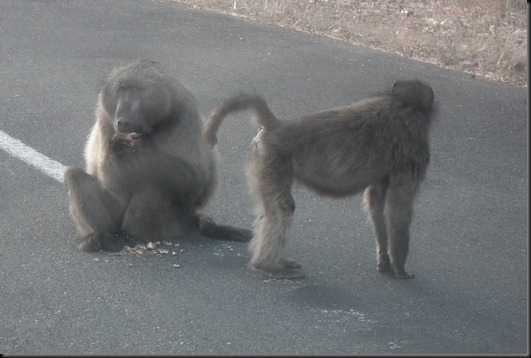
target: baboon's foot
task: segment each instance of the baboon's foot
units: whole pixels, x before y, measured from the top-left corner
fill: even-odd
[[[285,268],[297,269],[301,268],[301,264],[300,264],[296,261],[289,258],[282,258],[281,261],[282,266]]]
[[[393,270],[390,266],[386,266],[380,267],[382,266],[378,265],[378,272],[383,273],[389,275],[394,278],[399,279],[411,279],[415,277],[415,275],[414,274],[410,274],[402,270],[402,271],[397,272]]]
[[[390,263],[389,257],[387,256],[383,256],[379,258],[377,268],[378,272],[385,273],[393,273]]]
[[[377,268],[378,272],[388,274],[395,278],[400,279],[409,279],[414,278],[414,274],[409,274],[404,271],[403,267],[399,269],[395,267],[391,264],[389,256],[386,254],[382,254],[378,259],[378,264]]]
[[[399,260],[398,259],[399,263],[398,265],[396,261],[391,264],[392,273],[393,277],[397,278],[398,279],[410,279],[416,277],[414,276],[416,275],[407,273],[404,269],[404,264],[405,260]]]
[[[391,270],[392,269],[381,270],[378,267],[378,272],[389,275],[390,276],[396,279],[411,279],[415,277],[415,275],[414,274],[410,274],[406,272],[396,273]]]
[[[396,273],[397,272],[393,272],[393,277],[397,278],[398,279],[411,279],[415,277],[415,275],[414,274],[410,274],[404,271],[403,271]]]
[[[267,265],[263,263],[254,263],[249,265],[252,269],[258,272],[264,276],[273,279],[299,279],[305,277],[305,274],[298,269],[302,266],[295,261],[287,259],[281,259],[281,266],[275,266]]]
[[[93,252],[102,250],[114,252],[117,252],[123,249],[125,245],[133,245],[134,247],[135,241],[131,237],[124,233],[115,233],[95,232],[82,238],[78,248],[81,251],[89,252]]]
[[[93,252],[100,251],[103,247],[103,241],[102,237],[103,233],[92,233],[82,238],[80,243],[77,248],[81,251],[88,252]]]

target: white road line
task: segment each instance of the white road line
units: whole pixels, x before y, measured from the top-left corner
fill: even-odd
[[[37,168],[52,178],[60,182],[63,182],[63,177],[67,167],[60,163],[49,158],[30,147],[27,146],[20,141],[10,136],[1,130],[0,131],[0,149],[2,149],[13,156],[20,159],[26,163]]]

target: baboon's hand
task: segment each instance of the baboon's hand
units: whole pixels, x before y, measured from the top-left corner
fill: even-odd
[[[110,146],[113,153],[118,159],[126,155],[137,152],[140,148],[144,149],[147,148],[151,148],[153,145],[152,140],[146,135],[139,133],[115,133],[111,139]]]
[[[127,134],[115,133],[111,139],[110,144],[111,152],[118,158],[122,157],[133,152],[134,152],[135,148],[134,143],[131,143],[130,139]]]

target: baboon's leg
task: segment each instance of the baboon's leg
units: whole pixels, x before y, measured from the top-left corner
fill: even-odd
[[[385,200],[389,184],[388,178],[386,178],[372,184],[365,190],[364,197],[365,207],[369,214],[369,218],[371,219],[373,231],[376,238],[377,246],[377,268],[379,272],[392,273],[388,252],[388,246],[389,242],[387,232],[387,227],[384,214]]]
[[[409,230],[412,218],[413,210],[413,202],[419,186],[418,180],[411,178],[399,177],[401,178],[391,178],[390,185],[386,197],[386,206],[384,214],[386,219],[387,227],[387,232],[389,239],[389,254],[391,267],[395,277],[403,279],[408,278],[412,278],[415,276],[407,273],[404,268],[409,248]]]
[[[103,249],[107,249],[105,242],[109,239],[114,239],[119,236],[122,211],[120,204],[106,191],[102,188],[98,180],[80,169],[76,168],[69,168],[65,174],[64,180],[68,189],[68,193],[70,206],[70,212],[76,224],[78,231],[82,237],[82,241],[78,248],[83,251],[97,251]]]
[[[254,269],[269,277],[280,279],[286,278],[291,279],[304,277],[303,273],[294,269],[301,267],[297,262],[282,258],[283,252],[288,239],[287,234],[291,225],[295,204],[291,194],[292,180],[290,162],[282,159],[256,155],[249,165],[250,184],[256,203],[257,216],[254,228],[254,236],[250,244],[250,249],[253,254],[251,265]]]
[[[181,238],[196,229],[195,224],[195,214],[190,206],[186,204],[181,205],[170,197],[169,193],[151,188],[147,188],[139,192],[134,194],[126,211],[122,225],[122,230],[126,232],[133,237],[135,241],[143,243],[161,241],[169,241]]]

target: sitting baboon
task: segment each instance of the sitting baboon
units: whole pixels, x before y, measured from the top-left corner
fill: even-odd
[[[424,179],[429,160],[429,129],[433,111],[434,95],[432,88],[418,80],[400,80],[395,82],[390,93],[341,108],[328,110],[289,121],[278,120],[259,95],[241,95],[226,101],[213,114],[207,123],[205,134],[208,142],[213,145],[217,142],[216,133],[223,119],[231,112],[252,109],[256,112],[258,125],[262,127],[252,143],[252,151],[247,169],[248,181],[256,203],[256,218],[253,238],[249,246],[252,252],[251,267],[269,277],[278,278],[299,278],[304,276],[297,262],[282,257],[295,207],[291,192],[293,178],[319,194],[339,198],[353,195],[365,190],[364,197],[367,209],[370,214],[377,243],[378,271],[392,274],[398,278],[412,278],[404,269],[409,243],[409,229],[412,217],[414,199],[420,184]]]
[[[187,89],[161,71],[157,63],[147,60],[141,60],[124,67],[113,70],[106,80],[99,95],[96,110],[96,120],[85,147],[86,172],[77,168],[69,168],[65,174],[65,183],[68,190],[70,211],[82,239],[79,249],[84,251],[119,250],[126,244],[154,241],[169,241],[199,229],[204,235],[217,239],[243,241],[250,241],[251,231],[218,225],[200,211],[211,197],[216,185],[216,153],[203,136],[203,123],[197,108],[196,101]]]

